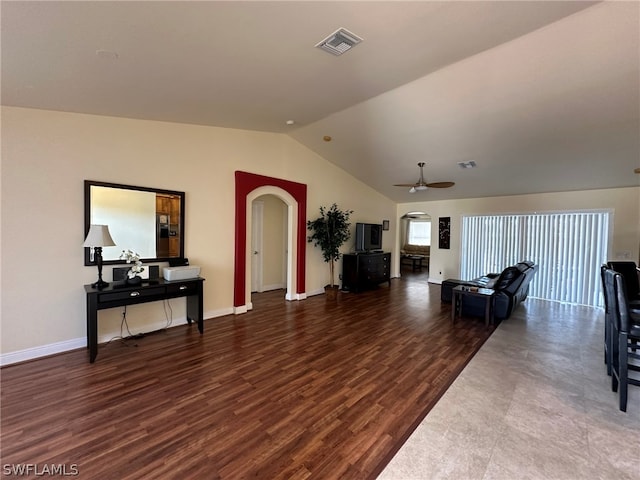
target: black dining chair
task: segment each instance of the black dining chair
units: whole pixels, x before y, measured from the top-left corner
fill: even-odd
[[[613,294],[612,290],[608,295],[605,277],[605,273],[608,268],[606,264],[601,265],[601,279],[604,302],[604,311],[605,315],[604,320],[604,359],[606,366],[607,374],[611,377],[611,361],[610,356],[612,351],[611,340],[611,332],[612,328],[611,323],[611,314],[609,304],[609,297]]]
[[[606,265],[610,268],[621,274],[624,279],[626,297],[630,308],[633,310],[640,310],[640,271],[634,261],[611,261]]]
[[[623,276],[614,270],[607,268],[604,272],[606,297],[610,310],[611,337],[609,345],[611,349],[609,356],[611,367],[612,391],[616,392],[619,390],[619,409],[626,412],[628,391],[628,385],[640,386],[640,379],[629,377],[629,371],[640,372],[640,316],[635,315],[630,312],[626,296],[626,289]]]

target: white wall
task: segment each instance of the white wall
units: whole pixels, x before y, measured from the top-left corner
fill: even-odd
[[[96,268],[83,266],[83,183],[84,179],[182,191],[186,192],[185,252],[193,265],[199,265],[204,278],[204,297],[205,319],[230,313],[233,305],[234,213],[234,171],[239,170],[308,184],[308,218],[316,218],[319,206],[337,202],[341,208],[354,209],[353,222],[393,219],[397,208],[392,202],[285,135],[249,131],[7,107],[2,107],[1,274],[1,352],[3,363],[40,354],[86,345],[84,284],[92,283],[98,277]],[[147,331],[151,326],[164,325],[165,318],[161,303],[128,307],[127,314],[132,333]],[[317,249],[307,244],[306,292],[321,291],[326,282],[328,268]],[[99,313],[99,338],[102,342],[120,332],[120,308]],[[174,316],[184,318],[184,299],[172,300]],[[385,232],[385,250],[394,244],[396,222],[391,221],[391,232]],[[108,265],[104,271],[105,280],[111,280],[111,270]],[[215,322],[205,322],[205,329],[214,328]]]
[[[461,215],[482,214],[548,212],[570,210],[612,209],[614,213],[613,234],[609,258],[623,258],[628,252],[630,260],[638,262],[640,251],[640,187],[552,193],[499,197],[494,197],[399,204],[397,208],[397,218],[411,211],[422,211],[432,216],[432,240],[429,275],[431,282],[439,283],[446,278],[459,278],[460,266]],[[439,249],[437,240],[438,224],[438,217],[451,217],[451,248],[447,250]]]

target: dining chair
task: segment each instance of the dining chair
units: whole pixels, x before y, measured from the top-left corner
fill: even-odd
[[[630,312],[626,296],[626,289],[623,276],[614,270],[607,268],[604,273],[605,281],[611,316],[611,340],[609,344],[612,348],[609,357],[611,364],[612,391],[617,392],[619,389],[619,410],[626,412],[628,391],[628,385],[640,386],[640,379],[629,377],[629,371],[640,372],[640,356],[638,352],[640,340],[640,316]]]
[[[604,301],[604,311],[605,315],[604,320],[604,361],[606,365],[606,370],[608,375],[611,376],[611,361],[610,356],[612,352],[611,339],[612,339],[611,332],[612,328],[611,324],[610,299],[611,295],[613,295],[613,291],[608,292],[605,277],[605,273],[608,268],[606,264],[602,264],[601,267],[601,279]]]
[[[623,277],[626,290],[625,291],[628,304],[632,310],[640,310],[640,271],[634,261],[611,261],[606,265],[610,268],[620,273]]]

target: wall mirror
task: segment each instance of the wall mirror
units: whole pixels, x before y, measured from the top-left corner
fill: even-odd
[[[119,258],[123,250],[131,250],[138,253],[144,262],[167,261],[172,258],[184,257],[185,192],[85,180],[84,190],[85,204],[85,215],[84,224],[85,238],[91,224],[103,224],[108,225],[110,233],[117,246],[104,247],[102,251],[103,264],[120,264],[124,262]],[[90,248],[85,248],[85,265],[94,265],[93,253]]]

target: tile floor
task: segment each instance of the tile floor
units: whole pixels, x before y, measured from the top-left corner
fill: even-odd
[[[501,324],[380,475],[379,480],[444,479],[546,480],[640,479],[640,387],[630,386],[626,414],[618,410],[618,395],[611,390],[603,359],[603,314],[601,310],[528,299],[511,318]]]

